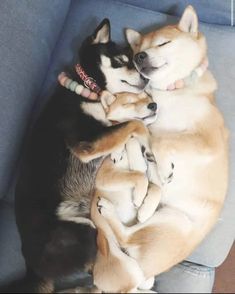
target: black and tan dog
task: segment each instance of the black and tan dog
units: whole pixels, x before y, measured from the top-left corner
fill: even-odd
[[[37,293],[48,293],[54,291],[54,282],[57,278],[71,274],[79,270],[86,270],[93,262],[97,252],[96,239],[96,231],[90,219],[90,204],[93,191],[96,173],[105,156],[124,144],[131,137],[135,137],[145,148],[145,155],[151,157],[149,146],[149,132],[142,122],[137,120],[126,122],[113,126],[98,114],[102,103],[89,101],[81,96],[59,85],[55,92],[37,121],[29,137],[21,170],[16,189],[16,219],[22,243],[22,252],[25,259],[27,271],[25,279],[14,283],[3,290],[8,292]],[[104,20],[98,27],[93,34],[84,41],[79,53],[81,65],[89,76],[95,79],[102,90],[107,89],[112,92],[123,91],[139,92],[145,87],[146,82],[134,68],[131,61],[130,52],[120,48],[110,40],[110,26],[108,20]],[[82,84],[82,80],[78,77],[73,69],[70,74],[78,83]],[[68,209],[71,217],[71,209],[73,209],[74,218],[68,220],[65,215]]]

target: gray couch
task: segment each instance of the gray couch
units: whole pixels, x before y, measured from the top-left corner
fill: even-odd
[[[21,276],[24,272],[24,263],[20,250],[20,242],[15,223],[14,214],[14,186],[20,162],[24,139],[33,120],[53,90],[57,81],[57,74],[67,65],[72,63],[74,54],[84,37],[88,35],[104,17],[110,18],[111,22],[113,39],[120,42],[124,41],[123,28],[130,27],[145,32],[164,24],[174,22],[187,3],[193,4],[198,12],[201,23],[200,28],[206,35],[208,40],[210,67],[218,80],[219,88],[217,94],[217,102],[225,117],[226,122],[231,131],[231,146],[230,159],[231,167],[229,191],[225,206],[217,225],[208,237],[187,260],[170,271],[157,277],[159,292],[209,292],[213,284],[214,274],[214,268],[220,265],[226,257],[234,240],[235,230],[235,111],[235,28],[230,26],[231,21],[230,0],[199,1],[169,0],[164,1],[156,0],[60,0],[42,0],[38,1],[28,0],[0,0],[0,7],[0,178],[0,285]],[[200,279],[204,279],[204,283],[200,284]]]

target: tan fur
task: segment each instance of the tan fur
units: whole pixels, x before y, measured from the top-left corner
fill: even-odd
[[[134,200],[140,206],[146,194],[148,186],[148,180],[144,172],[133,170],[124,169],[116,166],[111,158],[107,157],[104,161],[99,170],[96,177],[96,188],[91,209],[91,218],[94,222],[98,230],[97,244],[99,249],[96,262],[93,271],[95,285],[102,288],[103,291],[108,292],[112,291],[112,289],[120,293],[137,292],[136,282],[138,284],[144,281],[143,273],[136,261],[123,252],[117,243],[116,238],[105,219],[100,213],[97,208],[97,204],[101,196],[110,199],[110,192],[120,193],[124,190],[133,190]],[[153,101],[144,93],[138,95],[126,93],[116,94],[117,98],[116,100],[112,99],[112,103],[106,109],[107,117],[112,116],[116,121],[119,116],[119,110],[122,114],[122,105],[125,105],[126,109],[135,107],[136,111],[136,116],[141,118],[141,110]],[[129,277],[127,283],[123,289],[120,283],[120,280],[126,280],[125,277]],[[104,282],[103,277],[104,275],[110,277]]]
[[[149,74],[150,82],[149,92],[159,107],[159,118],[150,128],[152,136],[152,147],[158,166],[157,173],[154,167],[150,176],[154,183],[160,181],[155,177],[159,176],[164,188],[159,207],[155,214],[145,222],[128,227],[121,223],[111,203],[104,199],[99,202],[102,203],[101,214],[108,222],[102,226],[108,228],[108,233],[113,234],[120,246],[126,248],[129,254],[122,266],[124,267],[130,257],[137,261],[146,279],[162,273],[188,257],[204,238],[216,223],[224,201],[227,190],[228,174],[228,131],[225,126],[223,118],[215,104],[213,94],[216,88],[216,83],[211,73],[207,71],[195,82],[182,89],[171,91],[165,91],[167,85],[190,74],[200,63],[206,54],[206,44],[204,36],[196,30],[198,26],[196,13],[190,5],[186,10],[178,26],[168,26],[155,32],[142,36],[136,32],[128,31],[128,39],[133,41],[133,49],[137,52],[143,51],[147,52],[151,62],[157,62],[160,55],[169,57],[169,61],[163,69],[157,69]],[[133,274],[119,280],[118,289],[126,289]],[[112,272],[111,266],[102,277],[103,283],[107,283]],[[165,180],[171,171],[172,163],[174,167],[172,180],[169,184]],[[158,46],[159,40],[172,40],[169,44],[164,47]],[[95,266],[101,270],[104,266],[104,259],[99,268],[99,261]],[[116,292],[115,284],[110,285],[110,291]],[[182,61],[181,67],[176,63]],[[167,71],[172,67],[172,72]],[[140,287],[137,282],[136,288]]]
[[[148,129],[144,126],[142,122],[138,121],[130,121],[124,125],[120,128],[105,135],[101,138],[97,139],[96,143],[91,143],[85,142],[80,144],[72,150],[73,154],[74,154],[84,162],[88,162],[94,159],[102,156],[106,156],[114,151],[119,147],[124,146],[130,137],[131,138],[133,136],[140,140],[141,143],[148,146],[149,141]]]
[[[144,172],[137,170],[130,170],[115,166],[112,155],[104,159],[103,163],[98,171],[95,186],[95,193],[91,207],[91,219],[95,221],[95,225],[98,231],[97,240],[97,244],[99,249],[96,262],[93,269],[95,280],[95,285],[102,285],[102,289],[109,293],[113,286],[118,292],[123,293],[136,291],[136,284],[144,280],[143,273],[136,261],[121,250],[112,231],[102,215],[98,212],[97,203],[100,196],[109,196],[110,192],[119,192],[124,190],[128,190],[131,197],[133,188],[134,201],[140,206],[146,194],[148,187],[148,180]],[[84,141],[73,149],[73,154],[85,162],[101,156],[105,156],[124,148],[129,139],[135,140],[140,150],[141,158],[146,166],[141,149],[141,145],[145,148],[146,156],[152,154],[150,147],[150,135],[148,129],[141,120],[145,121],[145,118],[155,120],[156,112],[147,107],[153,100],[145,93],[138,94],[126,93],[119,93],[114,96],[105,90],[101,97],[102,111],[99,115],[103,122],[107,123],[106,119],[110,116],[116,121],[123,122],[122,126],[111,131],[100,138],[93,144]],[[63,202],[56,213],[61,219],[81,223],[81,222],[93,225],[92,221],[75,215],[76,209],[76,200]],[[82,288],[67,290],[77,293],[83,293],[80,291],[96,292],[97,288],[88,289]],[[119,279],[125,279],[126,276],[131,276],[124,288],[119,283]],[[107,283],[102,283],[102,275],[110,275]],[[126,123],[129,119],[140,119],[130,121]],[[83,111],[87,111],[86,104]]]

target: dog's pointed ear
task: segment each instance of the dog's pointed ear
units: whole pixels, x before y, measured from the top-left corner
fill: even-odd
[[[101,103],[104,109],[107,110],[108,110],[109,107],[116,99],[117,98],[108,91],[103,91],[101,95]]]
[[[95,31],[92,37],[93,37],[93,39],[92,43],[95,44],[101,43],[105,43],[109,42],[111,37],[110,28],[110,23],[109,19],[106,18],[101,22]]]
[[[179,22],[178,26],[181,31],[190,33],[196,37],[198,33],[198,19],[197,14],[193,7],[190,5],[188,6],[187,6]]]
[[[132,29],[126,29],[125,33],[126,37],[127,40],[129,44],[134,51],[138,49],[138,47],[140,44],[142,35],[138,32]]]

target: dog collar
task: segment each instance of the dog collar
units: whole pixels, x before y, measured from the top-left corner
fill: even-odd
[[[101,89],[97,84],[95,80],[87,75],[85,71],[80,64],[76,64],[75,67],[76,72],[83,81],[85,86],[86,87],[90,89],[93,92],[97,93],[99,95],[102,90]]]
[[[167,86],[166,90],[168,91],[172,91],[177,89],[181,89],[188,85],[192,84],[198,78],[202,76],[207,69],[209,64],[207,56],[206,58],[204,58],[202,62],[197,68],[193,70],[189,76],[183,79],[178,80],[175,82]]]
[[[65,72],[63,72],[59,74],[58,79],[59,83],[64,87],[76,93],[77,94],[82,96],[91,100],[98,100],[98,93],[91,91],[89,88],[85,87],[77,82],[68,77]],[[99,95],[101,91],[102,90],[100,90]]]

